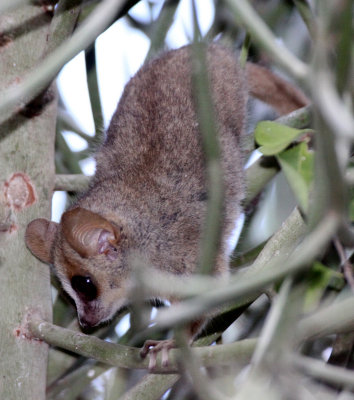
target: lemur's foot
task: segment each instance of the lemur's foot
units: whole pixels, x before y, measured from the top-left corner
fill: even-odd
[[[169,364],[169,350],[176,347],[175,339],[168,339],[166,340],[146,340],[140,352],[141,357],[144,358],[149,354],[149,365],[148,367],[150,371],[154,370],[156,364],[157,354],[161,351],[162,362],[161,360],[162,367],[167,367]]]

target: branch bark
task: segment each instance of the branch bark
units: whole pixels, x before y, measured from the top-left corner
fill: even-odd
[[[50,217],[51,190],[54,180],[54,140],[56,113],[55,93],[51,88],[42,98],[41,104],[30,104],[0,125],[0,289],[1,297],[0,316],[0,398],[10,400],[23,398],[45,400],[46,375],[48,348],[46,343],[29,339],[23,327],[24,316],[28,309],[36,309],[47,321],[52,319],[50,280],[49,269],[33,257],[25,247],[24,234],[27,223],[38,216]],[[0,89],[7,88],[11,84],[20,80],[24,73],[37,65],[45,53],[47,44],[46,38],[50,31],[51,17],[41,6],[32,4],[23,6],[10,13],[0,15],[0,36],[8,42],[0,48]],[[42,156],[38,157],[39,148]]]
[[[54,190],[72,191],[76,192],[80,192],[88,189],[89,179],[91,179],[87,176],[80,174],[60,174],[55,176],[55,186]]]
[[[149,359],[142,359],[140,355],[140,349],[123,345],[110,343],[93,336],[86,335],[80,332],[75,332],[68,329],[62,328],[45,321],[35,315],[28,316],[28,329],[29,333],[33,338],[44,340],[52,345],[74,352],[88,358],[92,358],[98,361],[114,366],[132,369],[148,369]],[[204,366],[221,365],[226,365],[237,362],[242,365],[248,363],[255,346],[255,339],[249,339],[230,344],[217,346],[197,347],[193,348],[193,352],[197,354]],[[152,373],[175,373],[179,371],[178,364],[179,351],[172,349],[169,355],[169,365],[162,367],[160,361]]]

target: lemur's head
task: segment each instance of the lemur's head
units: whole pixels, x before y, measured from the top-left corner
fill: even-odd
[[[59,224],[45,219],[35,219],[27,227],[25,238],[27,246],[36,257],[46,263],[53,264],[56,273],[64,289],[75,301],[80,322],[83,327],[93,327],[112,318],[116,312],[126,304],[129,287],[129,275],[126,250],[127,235],[122,227],[98,214],[80,207],[78,207],[64,213]]]

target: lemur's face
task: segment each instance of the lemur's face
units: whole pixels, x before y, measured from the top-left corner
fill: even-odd
[[[26,244],[35,256],[47,263],[53,264],[56,273],[64,289],[75,301],[80,322],[83,327],[93,327],[112,318],[118,310],[126,304],[129,287],[129,273],[126,260],[127,256],[124,249],[125,236],[122,228],[95,213],[79,207],[65,212],[59,224],[43,219],[36,219],[29,224],[26,231]]]

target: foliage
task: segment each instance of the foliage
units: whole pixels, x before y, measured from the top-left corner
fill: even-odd
[[[261,146],[258,150],[264,155],[271,155],[275,156],[280,165],[282,170],[286,177],[290,186],[293,190],[294,194],[297,198],[300,207],[306,212],[308,211],[309,194],[313,181],[313,176],[314,156],[313,151],[310,151],[307,144],[303,141],[292,148],[287,149],[295,140],[308,131],[306,130],[297,129],[275,123],[271,121],[264,121],[257,124],[254,134],[256,142]]]
[[[262,155],[256,162],[247,166],[248,195],[245,204],[245,222],[240,242],[235,250],[232,275],[227,282],[221,282],[205,274],[192,277],[186,282],[138,268],[136,272],[137,291],[166,288],[182,298],[182,302],[169,308],[159,307],[150,328],[151,306],[132,305],[131,312],[125,311],[108,327],[103,327],[89,335],[80,334],[72,305],[54,288],[54,325],[35,314],[30,316],[28,328],[32,335],[52,345],[48,364],[47,399],[159,399],[194,399],[263,398],[267,399],[354,398],[353,360],[354,328],[354,281],[351,260],[354,246],[353,219],[352,163],[351,150],[354,137],[353,90],[353,4],[352,0],[280,1],[215,0],[215,19],[204,39],[211,40],[217,36],[240,49],[246,40],[242,53],[257,61],[278,67],[299,85],[313,101],[310,119],[308,107],[272,122],[262,120],[249,136],[257,142]],[[18,109],[42,92],[65,63],[81,50],[85,50],[88,84],[95,127],[95,137],[91,137],[77,127],[70,114],[59,101],[56,141],[56,189],[65,189],[71,194],[85,186],[86,180],[82,177],[79,161],[88,157],[88,152],[72,152],[63,137],[63,130],[70,130],[86,140],[90,150],[101,140],[103,119],[98,90],[94,41],[103,30],[122,17],[151,40],[149,58],[167,46],[166,38],[180,1],[165,0],[158,17],[148,23],[137,20],[129,10],[137,1],[104,0],[88,2],[60,0],[57,5],[37,3],[53,12],[51,45],[38,67],[25,71],[17,83],[3,87],[4,94],[0,100],[0,122],[16,117]],[[146,370],[148,362],[140,359],[138,348],[146,338],[163,338],[167,331],[175,335],[181,348],[171,351],[169,367],[159,367],[142,377],[136,370]],[[212,307],[218,307],[220,315],[210,322],[192,350],[185,345],[183,325]],[[260,223],[252,229],[261,211],[271,202],[274,214],[267,213],[277,227],[259,240]],[[3,0],[0,6],[1,14],[22,7],[25,1]],[[284,189],[273,176],[284,174],[295,196],[283,198]],[[269,119],[269,111],[257,103],[252,112],[263,120]],[[209,264],[211,256],[206,238],[201,264]],[[219,215],[218,200],[209,207],[209,218]],[[121,336],[119,329],[128,317],[131,323],[128,332]],[[297,206],[284,216],[281,210],[293,202]],[[209,224],[209,239],[217,228],[215,221]],[[279,194],[275,200],[269,195],[275,184]],[[4,46],[6,39],[0,25],[0,46]],[[206,135],[213,140],[213,128]],[[148,2],[152,10],[157,7],[154,2]],[[195,28],[195,39],[201,33]]]

